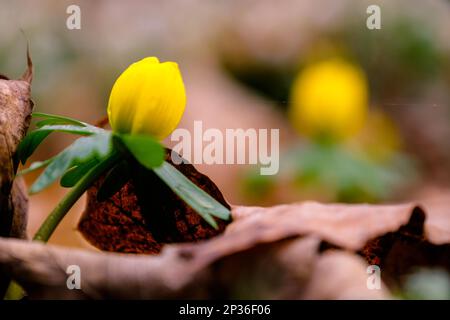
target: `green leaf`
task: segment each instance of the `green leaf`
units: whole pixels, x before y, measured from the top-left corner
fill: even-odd
[[[40,128],[47,125],[66,125],[68,124],[66,121],[57,119],[43,119],[45,120],[41,120],[35,123],[36,127]],[[74,125],[73,123],[72,125]]]
[[[62,124],[68,124],[80,126],[89,126],[89,125],[83,122],[70,118],[64,116],[48,114],[46,113],[35,112],[32,114],[33,118],[44,118],[44,120],[39,121],[36,125],[37,127],[41,127],[45,125]]]
[[[70,166],[73,160],[72,155],[70,151],[70,147],[59,154],[58,154],[48,167],[44,171],[38,178],[34,183],[30,189],[30,194],[36,193],[40,191],[48,186],[61,176]]]
[[[24,175],[44,167],[50,164],[54,159],[53,157],[44,161],[38,161],[34,162],[27,168],[18,172],[18,175]]]
[[[136,159],[140,164],[149,169],[151,169],[159,166],[163,163],[165,154],[164,149],[160,143],[152,137],[145,135],[134,135],[122,134],[118,136],[121,141],[130,152]]]
[[[100,162],[97,158],[93,157],[93,158],[89,160],[71,168],[67,171],[65,173],[62,177],[60,183],[61,186],[66,188],[70,188],[72,187],[85,175],[94,167]]]
[[[96,134],[88,137],[80,138],[67,148],[56,156],[55,156],[53,160],[35,182],[30,189],[30,193],[36,193],[47,187],[65,173],[71,167],[88,162],[93,158],[97,158],[99,161],[107,156],[111,150],[111,146],[110,139],[111,135],[107,130],[102,133]]]
[[[22,164],[24,164],[46,137],[51,133],[55,131],[59,132],[63,132],[82,135],[90,135],[98,133],[106,132],[106,130],[92,126],[65,125],[46,125],[42,127],[32,131],[28,133],[26,137],[23,139],[18,148],[18,157]]]
[[[42,142],[51,132],[52,131],[33,131],[29,133],[28,133],[26,137],[22,140],[18,147],[18,148],[17,152],[18,158],[22,164],[25,164],[27,160],[33,153],[36,149]]]
[[[231,214],[230,211],[206,192],[201,189],[193,183],[173,166],[165,161],[162,166],[153,169],[156,174],[182,199],[190,206],[212,226],[217,229],[217,224],[212,215],[223,220],[228,220]]]
[[[18,158],[23,165],[31,155],[42,142],[51,132],[56,131],[65,132],[84,135],[88,135],[100,132],[102,129],[96,127],[80,121],[62,116],[36,112],[31,115],[35,118],[44,118],[36,123],[37,129],[28,133],[19,146],[17,153]]]
[[[89,135],[106,132],[106,130],[93,126],[89,126],[67,125],[47,125],[33,131],[33,132],[38,131],[48,131],[53,132],[53,131],[69,133],[76,134],[85,135]]]

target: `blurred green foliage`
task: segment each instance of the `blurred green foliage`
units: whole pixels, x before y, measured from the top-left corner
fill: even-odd
[[[270,197],[270,195],[274,190],[276,186],[274,179],[270,176],[260,174],[259,168],[254,168],[246,172],[244,178],[243,177],[242,191],[244,195],[251,200],[259,201],[259,200]]]
[[[375,203],[390,199],[402,188],[414,182],[418,178],[415,165],[410,158],[400,153],[394,154],[388,161],[378,162],[364,154],[337,144],[314,142],[306,142],[289,150],[282,158],[280,177],[288,177],[289,182],[300,194],[304,191],[311,189],[324,195],[318,194],[319,199],[326,195],[329,201],[351,203]],[[259,176],[251,171],[244,180],[244,185],[247,195],[254,199],[265,199],[274,191],[279,178],[275,176]]]
[[[409,181],[414,170],[412,164],[408,158],[398,154],[387,163],[377,163],[363,154],[346,149],[339,145],[331,144],[309,143],[291,151],[287,160],[296,162],[295,181],[298,187],[319,186],[330,189],[336,201],[349,203],[358,202],[376,202],[388,199],[397,188]]]
[[[445,62],[443,58],[446,52],[440,52],[431,29],[427,24],[404,17],[400,17],[392,21],[388,21],[378,32],[369,32],[360,28],[354,28],[350,26],[337,35],[335,40],[339,43],[344,43],[350,53],[363,67],[369,76],[372,95],[375,101],[401,96],[417,95],[424,86],[427,81],[439,76],[444,77],[442,66]]]
[[[413,273],[407,277],[402,290],[396,294],[402,299],[422,300],[450,300],[450,277],[449,273],[441,269],[421,269],[414,273]]]

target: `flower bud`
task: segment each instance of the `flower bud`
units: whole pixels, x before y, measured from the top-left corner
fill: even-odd
[[[355,134],[364,124],[367,112],[368,98],[368,87],[365,75],[359,67],[338,59],[331,59],[307,66],[298,76],[292,87],[289,115],[294,126],[302,133],[312,138],[324,138],[335,140],[341,140]]]
[[[148,57],[130,65],[117,79],[111,91],[108,107],[108,115],[110,124],[113,130],[120,133],[139,134],[147,134],[159,139],[164,139],[176,128],[184,112],[186,101],[184,84],[177,64],[173,62],[160,63],[156,57]]]

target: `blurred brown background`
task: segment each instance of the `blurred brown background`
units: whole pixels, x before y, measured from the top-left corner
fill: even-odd
[[[276,177],[264,178],[252,176],[252,167],[233,165],[199,165],[198,169],[212,177],[230,203],[269,205],[275,203],[308,199],[324,201],[342,201],[337,192],[323,181],[310,188],[286,181],[288,153],[306,140],[292,128],[286,112],[293,78],[313,59],[330,56],[344,56],[363,69],[369,81],[370,109],[378,111],[388,120],[373,129],[368,122],[366,132],[354,138],[381,150],[395,141],[395,155],[402,154],[413,165],[396,189],[380,180],[380,185],[388,191],[388,195],[373,194],[369,199],[374,202],[399,201],[434,197],[440,194],[448,194],[450,154],[450,2],[443,0],[420,1],[302,0],[272,0],[216,1],[194,0],[154,1],[112,1],[0,0],[0,71],[11,77],[19,77],[25,67],[25,47],[28,40],[35,68],[33,97],[37,111],[61,114],[93,123],[105,116],[109,92],[116,78],[129,64],[146,56],[158,56],[162,61],[171,60],[179,62],[186,86],[188,105],[180,127],[193,128],[193,120],[202,120],[204,128],[280,128],[282,158],[280,174]],[[66,191],[57,185],[31,198],[29,233],[33,234],[42,220]],[[83,205],[83,198],[72,210],[50,241],[71,246],[86,245],[74,230]],[[32,160],[44,159],[58,152],[72,140],[69,136],[55,135],[40,147]],[[380,5],[382,26],[381,30],[368,30],[366,26],[366,8],[371,4]],[[81,7],[81,30],[66,29],[67,7],[75,3]],[[374,182],[363,172],[355,172],[364,182],[370,184]],[[367,199],[351,195],[349,203]],[[37,177],[30,174],[26,179],[30,183]],[[396,169],[386,170],[388,177]]]

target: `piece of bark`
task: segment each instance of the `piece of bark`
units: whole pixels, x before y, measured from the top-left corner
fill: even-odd
[[[85,238],[93,245],[102,250],[117,252],[157,254],[166,243],[191,242],[208,239],[223,232],[231,220],[227,221],[216,219],[218,230],[212,227],[170,189],[155,173],[144,168],[137,163],[130,164],[133,169],[128,172],[129,177],[125,179],[126,183],[116,192],[106,200],[98,199],[98,192],[104,182],[104,176],[88,190],[86,207],[78,225],[78,229]],[[205,191],[226,207],[230,208],[219,189],[211,179],[199,172],[189,163],[174,164],[171,159],[171,150],[166,149],[166,160],[174,166],[195,184]]]
[[[28,199],[25,187],[22,177],[16,177],[16,173],[18,165],[16,158],[16,152],[19,144],[25,135],[29,126],[33,104],[30,97],[31,92],[32,70],[32,63],[29,54],[27,54],[28,62],[28,68],[20,80],[10,80],[4,76],[0,76],[0,237],[26,238],[27,213],[28,209]],[[0,297],[2,297],[8,283],[9,279],[0,275]]]
[[[201,242],[166,245],[159,255],[128,255],[117,253],[83,251],[15,240],[0,240],[0,265],[20,283],[24,285],[31,298],[135,298],[139,299],[190,298],[273,298],[326,299],[374,299],[390,297],[385,285],[379,290],[368,290],[366,267],[378,258],[382,279],[401,278],[405,270],[396,271],[395,264],[406,256],[424,255],[424,243],[428,246],[425,250],[437,251],[446,249],[429,241],[425,229],[425,212],[414,204],[394,205],[327,205],[308,202],[267,208],[249,207],[234,207],[232,211],[234,220],[223,234]],[[67,290],[65,268],[73,264],[80,266],[82,290]],[[421,242],[405,240],[404,236],[417,237]],[[437,262],[429,255],[428,265],[432,266]],[[444,250],[439,256],[444,259],[450,255]],[[372,244],[379,243],[381,252]],[[385,239],[395,239],[391,243]],[[450,230],[446,230],[449,239]]]

